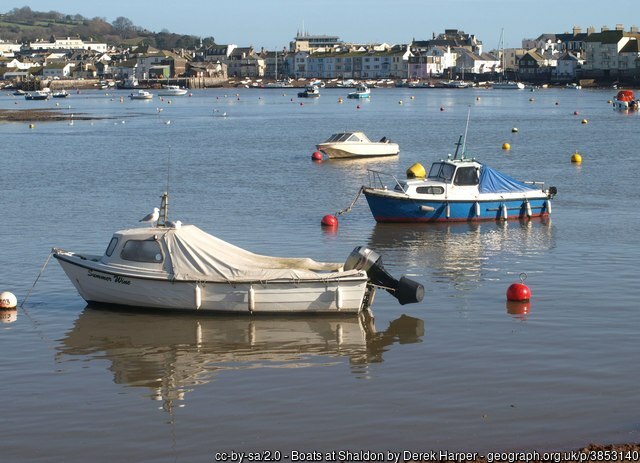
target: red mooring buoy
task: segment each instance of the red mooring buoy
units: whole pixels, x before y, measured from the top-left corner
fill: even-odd
[[[321,223],[321,225],[327,227],[334,227],[338,226],[338,218],[333,215],[326,215],[322,218]]]
[[[525,273],[520,273],[520,283],[515,283],[511,284],[507,290],[506,294],[508,301],[521,301],[519,302],[529,301],[531,297],[531,292],[528,286],[524,284],[524,280],[528,277]]]
[[[317,161],[321,161],[323,160],[323,156],[321,152],[317,151],[314,151],[312,155],[312,160]]]

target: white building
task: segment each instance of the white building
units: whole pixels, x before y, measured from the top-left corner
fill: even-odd
[[[68,37],[63,39],[57,39],[53,42],[36,41],[29,44],[30,48],[34,50],[91,50],[104,53],[109,49],[106,43],[86,42],[78,38],[72,38]]]

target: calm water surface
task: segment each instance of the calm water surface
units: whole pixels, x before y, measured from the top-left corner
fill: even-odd
[[[235,450],[447,450],[572,449],[590,442],[638,442],[640,427],[637,366],[640,292],[636,271],[640,253],[637,170],[639,115],[615,113],[607,103],[614,91],[562,90],[518,91],[374,89],[371,101],[337,103],[347,90],[325,89],[319,101],[298,101],[293,90],[195,90],[192,97],[119,102],[125,92],[84,91],[62,101],[30,102],[0,93],[0,109],[50,107],[69,113],[67,122],[0,123],[2,187],[0,193],[4,224],[0,232],[0,290],[11,290],[23,301],[53,246],[101,254],[114,230],[138,225],[138,219],[157,206],[170,176],[170,215],[254,252],[342,262],[355,245],[368,245],[380,253],[392,274],[407,274],[425,285],[424,302],[400,307],[387,293],[377,293],[373,327],[351,318],[218,317],[97,310],[86,306],[57,264],[51,261],[16,320],[0,325],[3,461],[37,462],[66,461],[212,462],[216,452]],[[469,107],[471,114],[466,153],[520,179],[543,181],[559,189],[549,221],[442,225],[376,225],[362,197],[333,234],[320,228],[321,217],[349,206],[370,167],[401,175],[415,162],[429,163],[447,155],[464,129]],[[401,144],[399,159],[311,163],[314,144],[341,130],[364,130],[373,140],[385,136]],[[508,306],[504,292],[525,271],[533,296],[526,306]],[[582,165],[571,165],[570,156],[576,150],[584,156]],[[105,118],[80,121],[81,113]]]

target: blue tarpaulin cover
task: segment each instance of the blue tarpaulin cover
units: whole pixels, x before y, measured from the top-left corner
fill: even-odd
[[[538,189],[538,187],[524,183],[497,171],[485,165],[482,165],[479,183],[479,193],[503,193],[527,191]]]

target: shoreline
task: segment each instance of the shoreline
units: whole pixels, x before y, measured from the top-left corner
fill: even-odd
[[[54,121],[66,121],[71,119],[76,120],[96,120],[109,119],[109,117],[96,116],[92,116],[81,113],[74,113],[71,115],[67,112],[63,112],[54,108],[42,108],[40,109],[0,109],[0,122],[31,122]]]

